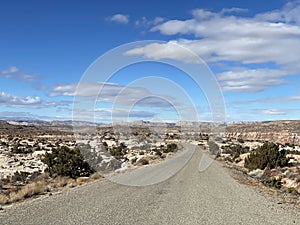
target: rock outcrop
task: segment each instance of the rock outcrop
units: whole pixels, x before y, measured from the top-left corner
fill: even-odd
[[[291,144],[300,145],[300,121],[272,121],[270,122],[252,123],[242,124],[244,123],[231,124],[227,126],[226,130],[225,137],[230,138],[249,140],[269,141],[283,144],[287,143]]]

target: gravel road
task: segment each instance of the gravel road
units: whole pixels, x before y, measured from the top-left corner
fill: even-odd
[[[249,187],[237,183],[218,162],[214,162],[205,172],[199,172],[199,162],[202,155],[201,150],[197,148],[188,164],[183,169],[167,180],[157,184],[141,187],[135,187],[118,184],[103,179],[86,185],[68,190],[62,193],[43,197],[5,208],[0,213],[0,224],[6,225],[13,224],[19,225],[78,224],[103,224],[108,225],[112,224],[125,225],[169,224],[173,225],[178,224],[206,224],[232,224],[300,224],[300,210],[295,210],[268,200]]]

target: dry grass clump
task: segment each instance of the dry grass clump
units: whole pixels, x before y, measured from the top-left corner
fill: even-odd
[[[73,179],[68,177],[64,177],[60,176],[55,178],[50,178],[46,175],[42,175],[38,177],[31,183],[27,184],[16,190],[12,190],[6,193],[0,193],[0,206],[3,205],[21,201],[28,198],[38,195],[44,194],[48,192],[53,192],[61,190],[65,188],[71,188],[80,185],[87,182],[101,178],[102,177],[98,173],[94,173],[89,177],[78,177],[77,179]]]
[[[76,184],[79,185],[83,185],[81,184],[85,183],[89,181],[89,177],[78,177],[76,180]]]
[[[136,165],[148,165],[149,164],[149,160],[146,158],[139,158],[141,159],[137,160]]]
[[[71,182],[71,180],[74,180],[67,177],[63,177],[59,176],[60,177],[57,177],[52,180],[51,181],[49,185],[49,186],[51,190],[67,186],[67,184]]]
[[[95,172],[97,173],[93,173],[90,177],[90,179],[95,180],[102,178],[102,177],[99,173]]]
[[[80,177],[76,179],[71,178],[67,177],[62,177],[60,176],[55,178],[50,181],[49,186],[51,191],[56,191],[62,189],[66,187],[67,188],[72,188],[85,182],[83,182],[83,181],[85,177]]]
[[[3,205],[8,203],[9,199],[5,194],[0,194],[0,205]]]
[[[33,197],[31,196],[42,194],[48,190],[48,185],[46,181],[39,181],[37,182],[31,183],[24,186],[18,191],[16,192],[11,192],[9,196],[9,202],[14,202],[22,200],[26,198]]]

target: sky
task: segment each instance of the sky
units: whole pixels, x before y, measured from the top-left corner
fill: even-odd
[[[171,122],[185,120],[211,121],[219,118],[222,113],[221,120],[230,121],[298,120],[300,112],[300,1],[273,0],[234,1],[170,0],[162,1],[115,0],[89,1],[70,0],[52,1],[25,1],[5,0],[0,3],[0,119],[70,120],[74,119],[101,122],[146,120]],[[123,64],[127,60],[136,62],[129,65]],[[112,74],[107,73],[116,67]]]

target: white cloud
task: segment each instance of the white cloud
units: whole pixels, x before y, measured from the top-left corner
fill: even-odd
[[[165,18],[161,17],[155,17],[153,21],[151,22],[155,25],[156,25],[163,22],[164,20],[165,22]]]
[[[165,18],[161,17],[156,17],[152,20],[147,18],[148,17],[143,17],[135,21],[135,25],[138,27],[147,27],[157,25],[165,21]]]
[[[71,103],[67,101],[54,102],[42,101],[40,97],[36,96],[20,96],[14,95],[4,92],[0,92],[0,106],[10,107],[17,108],[41,108],[54,107],[62,105],[68,105]]]
[[[108,123],[115,122],[122,122],[127,121],[142,120],[140,119],[146,120],[150,120],[156,117],[157,113],[148,111],[140,110],[134,110],[123,108],[100,108],[98,107],[91,111],[91,110],[84,109],[82,110],[73,112],[73,119],[81,121],[85,121],[110,122]]]
[[[9,69],[2,71],[2,75],[3,73],[4,75],[14,73],[19,71],[19,69],[17,67],[13,66],[12,65]]]
[[[110,22],[111,21],[123,24],[127,24],[129,21],[129,15],[121,14],[116,14],[109,18]]]
[[[287,112],[282,110],[276,109],[263,109],[265,110],[261,110],[260,113],[264,114],[273,115],[286,115],[287,113]]]
[[[9,94],[4,92],[0,92],[0,104],[4,104],[12,106],[25,105],[32,105],[40,103],[41,101],[40,97],[34,96],[35,97],[28,96],[22,97],[24,96],[18,96]]]
[[[21,121],[28,120],[62,120],[71,119],[71,118],[56,116],[47,116],[34,114],[30,112],[22,112],[4,111],[0,111],[0,119],[5,120],[17,120]]]
[[[300,95],[295,95],[293,96],[287,96],[272,98],[265,98],[258,100],[261,102],[265,102],[269,103],[276,102],[300,102]]]
[[[235,61],[247,64],[254,63],[261,63],[274,62],[280,65],[287,65],[299,68],[298,64],[300,57],[297,53],[299,49],[294,47],[300,45],[300,26],[291,24],[260,21],[255,18],[245,18],[229,16],[225,16],[217,14],[205,12],[199,13],[198,9],[196,17],[188,20],[170,20],[154,27],[151,31],[159,31],[163,34],[168,35],[194,35],[197,39],[190,40],[184,39],[173,40],[165,44],[160,44],[160,48],[165,48],[169,50],[168,58],[178,59],[176,48],[172,52],[168,43],[176,43],[192,50],[206,61],[210,62],[225,61]],[[160,57],[165,58],[166,54]],[[175,52],[175,56],[172,54]]]
[[[66,96],[89,97],[95,99],[99,102],[114,103],[124,105],[136,105],[145,107],[169,108],[173,105],[180,105],[175,99],[170,96],[165,95],[161,94],[157,94],[153,93],[145,88],[139,87],[124,86],[116,84],[110,83],[81,83],[78,87],[78,83],[72,83],[70,84],[62,84],[52,87],[52,91],[48,96]],[[98,92],[101,91],[101,93]]]
[[[115,108],[110,109],[106,108],[97,108],[96,107],[95,112],[96,117],[103,118],[108,118],[112,117],[112,119],[123,120],[125,120],[129,118],[138,118],[136,119],[143,118],[153,118],[156,114],[157,113],[147,111],[139,110],[130,110],[118,108],[119,109]]]
[[[36,81],[39,77],[40,79],[40,75],[32,74],[28,74],[24,73],[17,68],[18,67],[12,66],[6,70],[4,70],[0,71],[0,77],[6,78],[10,78],[18,80],[24,82],[31,82]]]
[[[203,20],[213,18],[218,16],[218,14],[213,12],[202,9],[196,9],[192,11],[192,13],[193,17],[197,20]],[[195,20],[186,20],[189,22],[193,22]],[[188,28],[191,29],[191,27]]]
[[[230,102],[226,105],[232,106],[239,105],[243,105],[255,103],[285,103],[296,102],[300,102],[300,93],[299,95],[285,96],[276,97],[262,98],[252,100],[238,101]]]
[[[177,35],[177,39],[171,40],[165,43],[152,43],[148,45],[129,50],[126,55],[141,55],[147,58],[156,60],[163,59],[172,59],[182,61],[186,63],[196,63],[195,58],[177,45],[191,50],[206,62],[217,65],[221,62],[224,65],[240,64],[245,67],[244,72],[231,71],[232,69],[219,75],[219,79],[222,83],[223,89],[227,91],[242,91],[251,92],[262,91],[275,85],[279,85],[285,82],[285,76],[296,74],[300,72],[300,15],[300,1],[287,3],[282,9],[255,15],[251,17],[232,16],[233,13],[241,13],[247,11],[244,9],[236,8],[224,9],[217,13],[202,9],[196,9],[192,11],[192,18],[184,20],[169,20],[152,27],[151,32],[157,31],[164,35]],[[250,64],[258,64],[262,69],[253,70],[245,68]],[[277,69],[268,69],[268,63],[273,63]],[[193,35],[193,39],[183,38]]]
[[[287,75],[285,71],[270,69],[252,69],[248,70],[244,69],[239,71],[231,71],[222,73],[217,75],[217,79],[219,80],[222,87],[224,91],[250,92],[255,92],[262,91],[265,89],[273,86],[282,84],[286,82],[283,77]]]
[[[288,2],[281,10],[276,10],[269,12],[267,12],[256,15],[256,18],[259,20],[264,20],[274,22],[294,23],[295,23],[299,24],[300,22],[299,11],[300,13],[300,1],[290,1],[292,2]]]
[[[105,101],[106,100],[111,99],[108,101],[110,101],[117,96],[118,96],[119,92],[126,88],[128,94],[136,95],[143,94],[149,94],[151,93],[142,88],[136,88],[128,87],[111,83],[104,83],[96,82],[92,83],[80,83],[79,87],[77,83],[61,84],[52,87],[52,93],[50,93],[50,96],[71,96],[92,97],[97,97],[99,93],[100,89],[101,91],[101,100]]]
[[[221,10],[220,14],[233,13],[239,13],[248,12],[248,9],[242,8],[232,7],[234,8],[225,8]]]
[[[186,51],[191,47],[190,45],[187,49],[183,47],[187,47],[181,43],[180,42],[182,41],[171,41],[167,43],[154,43],[147,45],[143,47],[136,48],[129,50],[124,54],[129,56],[134,55],[142,55],[146,57],[154,60],[165,59],[169,59],[169,58],[190,63],[191,61],[191,63],[195,62],[195,55],[193,54],[189,51]]]

